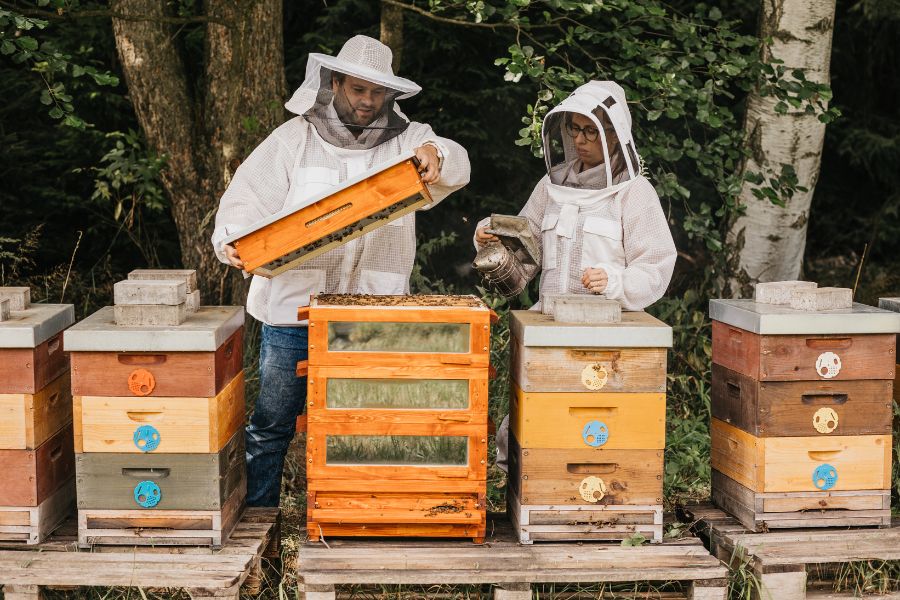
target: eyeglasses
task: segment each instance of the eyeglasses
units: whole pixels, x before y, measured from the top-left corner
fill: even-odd
[[[579,134],[583,134],[586,141],[591,143],[597,141],[600,131],[595,127],[590,126],[582,128],[568,121],[565,125],[566,132],[572,139],[577,139]]]

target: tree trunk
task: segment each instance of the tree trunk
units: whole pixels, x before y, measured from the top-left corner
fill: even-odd
[[[206,4],[208,15],[217,21],[206,26],[204,72],[199,82],[189,82],[181,54],[175,44],[176,28],[157,20],[112,20],[120,60],[137,118],[151,147],[168,158],[162,177],[179,235],[183,266],[198,269],[198,281],[205,304],[243,303],[245,286],[238,272],[218,262],[209,243],[218,202],[237,166],[262,138],[283,120],[282,104],[286,88],[283,64],[282,0],[209,0]],[[111,7],[118,13],[164,17],[166,3],[155,0],[114,0]]]
[[[745,181],[738,199],[747,212],[736,220],[729,232],[729,242],[738,252],[736,274],[733,279],[734,291],[745,296],[751,293],[751,284],[760,281],[793,280],[800,276],[805,247],[807,227],[811,202],[819,172],[825,128],[816,115],[793,109],[781,116],[774,111],[778,99],[753,92],[749,95],[744,127],[745,141],[751,152],[743,171],[779,175],[784,164],[795,168],[800,185],[809,189],[805,192],[796,191],[785,207],[778,206],[765,199],[757,199],[752,192],[755,185]],[[759,37],[773,39],[764,59],[779,58],[787,67],[804,69],[807,80],[828,83],[835,8],[835,0],[763,0]]]
[[[380,41],[389,47],[392,51],[393,56],[392,61],[392,67],[395,74],[399,72],[402,57],[404,40],[403,42],[404,25],[403,18],[403,9],[382,1],[381,6]]]

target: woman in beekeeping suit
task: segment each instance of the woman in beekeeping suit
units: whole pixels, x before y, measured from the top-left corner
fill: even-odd
[[[244,268],[236,249],[222,242],[227,236],[278,212],[304,207],[316,196],[409,150],[420,160],[420,171],[433,199],[428,209],[468,182],[470,169],[467,153],[459,144],[436,135],[428,125],[410,121],[400,110],[396,101],[416,95],[421,88],[412,81],[393,75],[391,50],[377,39],[357,35],[346,42],[337,56],[310,53],[304,82],[285,106],[296,116],[279,127],[255,149],[239,167],[220,201],[212,243],[221,261],[239,268]],[[294,433],[296,417],[304,411],[307,379],[295,377],[296,362],[307,358],[307,322],[297,322],[297,308],[308,304],[312,293],[409,294],[409,278],[415,257],[415,216],[413,212],[271,279],[253,276],[247,301],[248,312],[263,323],[260,356],[260,392],[246,435],[248,466],[248,506],[278,506],[284,457]]]
[[[540,300],[552,294],[602,294],[619,302],[625,310],[642,310],[663,296],[670,282],[676,259],[676,249],[658,197],[652,184],[642,175],[640,162],[631,133],[632,120],[623,89],[616,82],[592,81],[580,87],[547,114],[542,127],[543,149],[548,174],[540,180],[520,214],[528,219],[532,231],[541,248]],[[505,466],[507,417],[498,431],[498,465]],[[479,223],[475,238],[476,244],[482,245],[498,239],[486,232],[488,219]]]
[[[671,278],[676,258],[675,246],[655,189],[641,173],[640,162],[631,133],[632,120],[623,90],[616,82],[592,81],[577,89],[546,116],[542,127],[543,149],[548,173],[538,183],[519,215],[527,217],[542,252],[541,299],[550,294],[602,294],[621,303],[624,310],[642,310],[663,296]],[[497,239],[486,232],[486,220],[477,227],[476,244],[484,244]]]

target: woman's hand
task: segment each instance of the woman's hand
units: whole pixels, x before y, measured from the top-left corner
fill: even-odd
[[[601,268],[586,268],[581,279],[584,287],[594,294],[601,294],[605,292],[608,284],[608,276],[606,271]]]
[[[239,269],[244,270],[244,264],[240,258],[236,249],[230,245],[226,244],[223,246],[226,257],[231,265]]]
[[[483,246],[493,242],[498,242],[500,241],[498,237],[487,232],[490,226],[477,227],[475,239],[479,246]]]

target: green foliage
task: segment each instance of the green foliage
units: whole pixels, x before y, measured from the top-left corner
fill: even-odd
[[[60,78],[90,78],[98,86],[118,86],[119,78],[107,71],[97,69],[93,66],[74,63],[71,55],[62,51],[52,39],[41,41],[37,38],[48,26],[48,20],[30,17],[6,8],[0,8],[0,54],[10,60],[15,64],[23,66],[40,77],[44,87],[40,95],[40,103],[47,107],[47,113],[51,118],[61,120],[63,125],[80,129],[85,128],[88,124],[76,114],[72,96]],[[36,7],[47,7],[49,0],[37,0]]]
[[[144,148],[143,136],[132,129],[125,133],[116,131],[105,135],[108,139],[115,140],[114,146],[100,159],[101,167],[91,167],[90,170],[95,174],[94,189],[91,199],[106,204],[112,204],[114,219],[119,220],[126,211],[125,202],[130,202],[128,212],[131,218],[140,205],[154,211],[162,211],[167,205],[163,189],[160,182],[160,172],[165,164],[165,157],[161,158]]]

